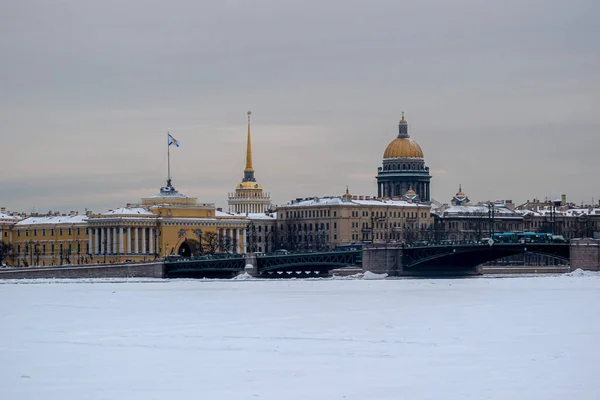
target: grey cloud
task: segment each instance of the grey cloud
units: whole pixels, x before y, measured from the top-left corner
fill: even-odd
[[[300,196],[341,193],[348,184],[356,194],[375,194],[375,174],[386,144],[395,137],[400,111],[406,111],[412,137],[419,142],[433,171],[446,171],[433,177],[432,191],[435,198],[447,202],[461,182],[472,199],[511,198],[518,201],[566,192],[577,201],[600,197],[594,182],[595,150],[600,144],[595,106],[600,103],[600,56],[596,50],[600,29],[595,19],[600,7],[595,1],[507,1],[495,3],[467,1],[306,1],[224,1],[220,2],[162,1],[45,2],[28,0],[0,4],[0,116],[3,163],[0,185],[15,189],[0,191],[0,202],[14,209],[77,207],[113,208],[141,193],[153,194],[164,181],[166,163],[164,136],[169,129],[184,143],[173,155],[173,170],[179,190],[222,205],[242,175],[245,140],[245,110],[253,110],[256,176],[278,204]]]

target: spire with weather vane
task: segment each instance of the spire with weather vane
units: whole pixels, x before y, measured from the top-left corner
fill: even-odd
[[[252,158],[251,135],[251,130],[250,123],[251,111],[247,111],[248,123],[247,144],[246,163],[246,167],[244,171],[244,175],[243,182],[255,182],[253,166],[252,165]]]

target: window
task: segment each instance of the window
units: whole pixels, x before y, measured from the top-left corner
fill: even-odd
[[[44,228],[42,231],[42,236],[46,236],[46,231]]]
[[[51,229],[51,231],[50,235],[53,236],[54,236],[54,229]]]
[[[334,222],[334,229],[337,229],[337,222]]]
[[[59,229],[59,236],[62,236],[63,234],[62,229]]]
[[[72,229],[70,228],[68,228],[68,235],[72,235]]]
[[[29,230],[25,231],[25,236],[29,236],[29,231],[27,231]]]
[[[80,228],[77,228],[77,235],[80,235]]]
[[[4,233],[4,237],[7,237],[8,236],[8,232],[5,231]]]
[[[37,236],[37,231],[35,228],[33,231],[33,236]]]
[[[335,211],[334,210],[334,215],[332,216],[336,217],[337,216],[337,212]]]

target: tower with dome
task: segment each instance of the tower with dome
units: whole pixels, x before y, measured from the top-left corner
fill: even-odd
[[[404,198],[411,197],[411,201],[430,202],[430,184],[431,176],[429,172],[429,167],[425,165],[423,151],[417,142],[411,139],[408,133],[408,125],[403,113],[398,126],[399,130],[397,137],[388,145],[384,152],[382,164],[378,169],[377,179],[378,191],[378,197],[383,198]]]

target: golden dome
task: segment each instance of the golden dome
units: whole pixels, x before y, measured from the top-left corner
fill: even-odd
[[[383,159],[400,158],[424,158],[423,152],[418,144],[414,141],[409,138],[399,137],[392,141],[387,147],[384,153]]]
[[[352,199],[352,195],[349,192],[348,185],[346,188],[346,192],[344,193],[343,198],[347,200],[351,200]]]
[[[245,181],[247,182],[242,182],[237,185],[236,189],[262,189],[262,186],[259,184],[255,182]]]
[[[406,193],[406,196],[415,196],[416,194],[416,193],[412,188],[412,184],[411,186],[410,184],[409,189]]]

